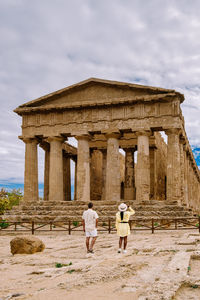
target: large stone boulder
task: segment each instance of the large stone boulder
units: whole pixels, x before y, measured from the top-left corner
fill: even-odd
[[[31,236],[25,237],[17,237],[11,240],[10,242],[11,252],[13,255],[16,254],[32,254],[34,253],[43,251],[45,248],[45,246],[43,242],[38,238]]]

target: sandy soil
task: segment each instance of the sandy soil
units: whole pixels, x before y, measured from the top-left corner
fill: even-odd
[[[32,299],[36,300],[77,299],[116,299],[132,299],[149,300],[174,299],[178,300],[191,299],[200,299],[200,275],[199,271],[200,263],[200,235],[193,231],[165,231],[153,234],[140,232],[132,233],[128,241],[127,254],[118,254],[118,237],[114,234],[100,234],[96,243],[94,254],[87,254],[85,248],[85,236],[80,233],[74,233],[70,236],[63,233],[37,233],[37,235],[46,245],[44,252],[30,255],[11,255],[9,242],[15,235],[1,233],[0,238],[0,299]],[[57,262],[66,265],[59,268],[55,267]]]

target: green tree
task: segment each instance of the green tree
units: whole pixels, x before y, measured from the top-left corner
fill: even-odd
[[[0,191],[0,214],[3,214],[5,210],[9,210],[10,209],[15,205],[19,205],[20,200],[23,198],[22,191],[21,193],[20,189],[14,189],[10,192],[7,192],[3,187]]]

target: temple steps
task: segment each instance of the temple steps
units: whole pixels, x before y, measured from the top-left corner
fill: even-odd
[[[20,221],[25,222],[36,221],[40,222],[61,221],[65,221],[69,220],[74,221],[81,220],[82,214],[85,209],[87,209],[87,203],[83,201],[46,201],[38,200],[40,201],[30,202],[32,201],[21,202],[19,206],[15,206],[12,210],[6,212],[1,218],[10,221]],[[132,206],[132,207],[136,212],[134,216],[131,216],[133,220],[141,219],[162,218],[166,219],[175,218],[184,218],[193,217],[192,210],[187,208],[183,206],[178,205],[177,201],[158,201],[154,200],[148,201],[143,201],[138,204],[133,200],[126,201],[127,204]],[[116,213],[118,210],[118,205],[121,203],[117,201],[92,201],[94,205],[94,208],[97,212],[99,216],[99,220],[103,222],[107,222],[109,218],[114,221]]]

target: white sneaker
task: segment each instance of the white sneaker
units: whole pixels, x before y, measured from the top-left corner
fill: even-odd
[[[122,249],[120,247],[118,250],[118,253],[121,253]]]
[[[127,252],[127,250],[123,250],[123,253],[126,254]]]

